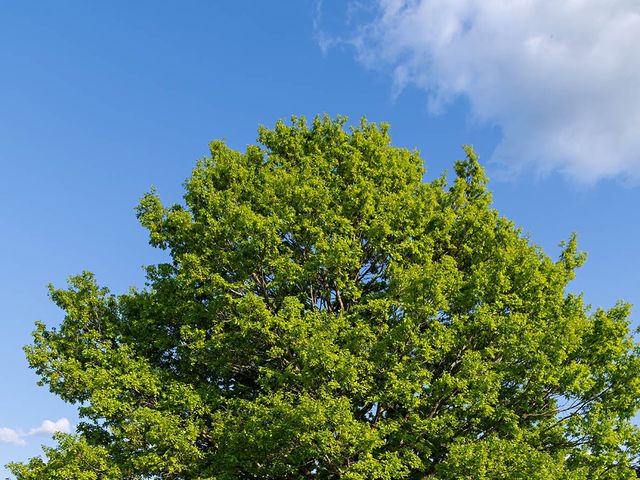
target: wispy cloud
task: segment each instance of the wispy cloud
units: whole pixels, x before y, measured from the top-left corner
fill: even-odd
[[[6,443],[20,445],[25,445],[26,442],[21,434],[16,430],[4,427],[0,427],[0,443]]]
[[[393,77],[396,94],[410,84],[426,91],[428,108],[435,114],[446,109],[451,101],[461,96],[468,98],[473,119],[499,125],[504,133],[493,159],[514,170],[531,165],[540,172],[559,171],[581,182],[590,183],[605,177],[622,177],[632,180],[640,180],[640,48],[640,3],[635,0],[568,0],[560,2],[552,0],[378,0],[375,14],[360,22],[347,42],[355,48],[358,60],[370,67],[388,70]],[[325,39],[324,48],[331,44]]]
[[[50,435],[57,432],[70,433],[70,423],[68,419],[63,417],[56,421],[44,420],[39,427],[33,428],[28,432],[27,436],[42,435]]]
[[[70,433],[71,427],[69,420],[63,417],[56,421],[48,420],[43,421],[40,426],[31,429],[26,432],[4,427],[0,427],[0,443],[5,443],[19,445],[26,445],[28,437],[50,435],[57,432]]]

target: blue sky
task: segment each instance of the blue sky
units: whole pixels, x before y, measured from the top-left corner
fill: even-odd
[[[640,127],[640,63],[637,58],[639,7],[631,2],[613,0],[605,10],[595,1],[570,2],[572,10],[540,0],[519,11],[498,0],[479,3],[470,0],[405,2],[389,0],[378,3],[297,1],[283,2],[79,2],[2,2],[0,9],[0,214],[1,227],[0,314],[2,385],[0,400],[0,464],[38,454],[50,431],[76,424],[75,409],[52,396],[28,368],[22,350],[37,319],[54,326],[63,316],[47,299],[46,284],[62,286],[69,275],[88,269],[116,293],[144,282],[142,266],[159,261],[164,255],[148,246],[145,232],[137,223],[133,210],[142,194],[154,184],[165,201],[180,201],[181,186],[197,159],[206,154],[208,141],[221,138],[238,150],[255,141],[257,125],[273,125],[277,119],[322,113],[389,122],[394,145],[420,149],[431,179],[451,167],[466,142],[474,145],[489,171],[496,209],[516,222],[551,255],[557,256],[559,242],[575,230],[589,257],[572,286],[591,304],[608,307],[620,298],[640,306],[638,241],[640,196]],[[558,29],[571,16],[570,28]],[[631,319],[640,323],[637,309]]]

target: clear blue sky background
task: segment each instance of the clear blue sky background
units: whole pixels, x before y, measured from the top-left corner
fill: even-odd
[[[142,194],[154,184],[165,201],[180,201],[181,185],[197,159],[206,154],[209,140],[221,138],[239,150],[255,141],[257,125],[273,125],[277,119],[321,113],[390,122],[394,145],[420,149],[432,179],[461,157],[461,144],[472,143],[482,158],[489,161],[503,134],[503,124],[470,120],[470,100],[463,95],[454,99],[438,116],[428,112],[425,88],[411,83],[395,98],[391,72],[363,65],[352,48],[341,44],[323,52],[318,43],[318,5],[311,1],[267,2],[122,2],[68,2],[29,2],[5,1],[0,4],[0,166],[0,302],[1,364],[0,427],[26,433],[44,420],[65,417],[76,423],[75,409],[52,396],[28,368],[22,351],[37,319],[54,326],[62,315],[47,299],[46,284],[62,286],[69,275],[88,269],[116,293],[144,282],[142,266],[162,259],[162,253],[148,247],[145,232],[137,223],[133,210]],[[559,242],[575,230],[589,258],[572,286],[595,305],[612,306],[619,297],[640,306],[638,283],[640,256],[638,249],[640,189],[629,182],[603,179],[587,186],[555,172],[541,177],[533,167],[524,168],[518,175],[506,175],[499,165],[487,163],[496,208],[524,228],[550,255],[557,256]],[[0,442],[0,464],[36,455],[47,437],[27,436],[24,445]],[[322,8],[322,21],[329,22],[345,12],[325,3]]]

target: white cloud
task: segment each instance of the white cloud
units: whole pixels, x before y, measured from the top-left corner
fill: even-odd
[[[0,443],[7,443],[19,445],[25,445],[26,443],[21,434],[15,430],[8,428],[0,427]]]
[[[640,30],[640,1],[631,0],[380,0],[373,20],[364,22],[350,40],[357,50],[359,60],[371,67],[392,69],[396,93],[408,85],[414,85],[427,91],[429,108],[434,114],[444,109],[450,101],[460,96],[468,98],[474,119],[500,125],[504,136],[494,155],[494,159],[516,170],[525,165],[534,166],[539,172],[560,171],[581,182],[590,183],[601,178],[618,176],[633,180],[640,179]]]
[[[56,421],[44,420],[39,427],[31,429],[28,434],[29,436],[38,435],[51,435],[57,432],[70,433],[70,423],[68,419],[63,417]]]
[[[70,433],[71,427],[69,420],[63,417],[56,421],[44,420],[39,427],[33,428],[25,433],[22,431],[4,427],[0,427],[0,443],[8,443],[18,445],[26,445],[26,438],[33,436],[46,435],[51,435],[57,432]]]

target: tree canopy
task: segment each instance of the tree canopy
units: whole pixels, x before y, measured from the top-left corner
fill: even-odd
[[[31,366],[53,393],[77,406],[82,420],[73,435],[59,434],[57,447],[45,449],[45,457],[9,466],[18,479],[362,479],[630,479],[640,450],[639,433],[632,421],[640,402],[640,353],[629,328],[629,305],[620,303],[607,310],[584,305],[582,297],[566,290],[585,257],[571,235],[557,260],[552,259],[492,207],[486,177],[471,146],[464,148],[466,159],[455,163],[455,179],[423,182],[423,161],[417,152],[392,146],[387,126],[365,122],[347,130],[345,118],[324,116],[307,123],[304,117],[259,130],[259,143],[239,153],[217,140],[210,144],[211,155],[199,161],[185,184],[184,204],[164,206],[155,190],[143,197],[136,212],[153,245],[171,253],[169,262],[147,267],[147,287],[114,296],[87,272],[71,278],[67,289],[51,288],[51,299],[67,313],[60,327],[37,324],[33,344],[25,348]]]

